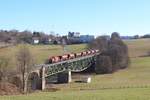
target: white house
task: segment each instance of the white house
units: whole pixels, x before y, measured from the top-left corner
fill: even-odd
[[[34,39],[33,37],[33,44],[39,44],[39,39],[35,37]]]

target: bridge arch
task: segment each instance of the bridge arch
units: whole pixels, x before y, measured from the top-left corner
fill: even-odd
[[[34,90],[41,89],[41,79],[39,73],[35,72],[33,72],[29,74],[28,81],[28,90]]]

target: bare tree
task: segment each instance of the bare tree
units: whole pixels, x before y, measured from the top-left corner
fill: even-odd
[[[17,53],[17,63],[18,69],[21,74],[22,78],[22,88],[25,94],[27,91],[27,86],[28,78],[29,74],[33,67],[34,63],[33,64],[33,59],[28,47],[26,47],[28,46],[24,44],[22,45],[21,46]]]
[[[8,64],[9,66],[9,59],[5,57],[0,57],[0,81],[7,81],[8,75],[8,74],[10,70]]]

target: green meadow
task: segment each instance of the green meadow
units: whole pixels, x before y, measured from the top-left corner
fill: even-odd
[[[91,90],[81,91],[69,91],[61,92],[63,91],[53,92],[43,92],[35,93],[27,95],[11,96],[4,96],[0,97],[0,100],[149,100],[150,98],[150,89],[148,88],[128,88],[124,89],[114,89],[98,90],[93,90],[89,91]]]

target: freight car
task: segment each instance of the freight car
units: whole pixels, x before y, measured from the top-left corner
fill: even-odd
[[[72,59],[85,56],[97,53],[100,51],[98,50],[86,50],[88,51],[78,52],[80,53],[75,53],[65,54],[61,56],[53,56],[48,59],[47,63],[52,64],[50,63],[55,63],[68,60],[71,59]]]

